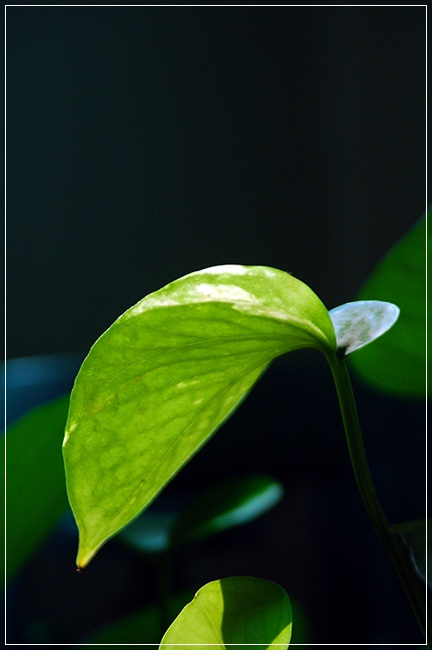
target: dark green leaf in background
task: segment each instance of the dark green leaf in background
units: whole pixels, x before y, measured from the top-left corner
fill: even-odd
[[[124,541],[137,550],[146,553],[155,553],[164,552],[177,546],[193,542],[230,528],[247,523],[262,515],[279,502],[283,495],[283,486],[270,477],[259,475],[251,475],[222,481],[203,490],[184,505],[167,511],[158,509],[159,500],[142,514],[120,533],[120,539]]]
[[[331,355],[336,349],[334,330],[327,310],[310,288],[287,273],[270,268],[228,265],[203,270],[186,276],[149,295],[123,314],[96,342],[82,366],[74,385],[64,443],[64,455],[69,499],[81,534],[77,563],[81,567],[86,565],[104,542],[131,521],[153,500],[166,484],[233,412],[272,360],[283,353],[310,346]]]
[[[148,554],[163,553],[170,548],[170,536],[172,527],[177,518],[178,514],[177,510],[163,511],[157,510],[151,506],[145,511],[127,527],[120,532],[119,539],[137,551]]]
[[[48,535],[68,506],[64,476],[64,469],[61,448],[69,402],[69,396],[65,396],[31,410],[7,428],[6,437],[6,576],[9,580],[24,564]]]
[[[283,497],[283,486],[267,476],[253,476],[227,480],[205,491],[181,512],[174,525],[171,534],[171,540],[173,546],[197,539],[201,539],[223,530],[249,522],[263,514]]]
[[[400,307],[400,317],[395,327],[381,339],[359,351],[350,358],[352,366],[362,379],[375,388],[400,396],[424,398],[426,393],[426,220],[424,216],[390,251],[380,263],[360,293],[359,299],[373,299],[391,301]]]

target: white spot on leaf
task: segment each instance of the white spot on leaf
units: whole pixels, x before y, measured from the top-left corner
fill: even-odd
[[[128,317],[135,316],[139,314],[154,308],[160,307],[177,306],[182,304],[182,302],[174,299],[162,296],[154,297],[150,295],[129,310],[123,315]]]
[[[254,307],[253,310],[253,315],[260,316],[264,316],[268,318],[273,318],[279,320],[289,321],[293,321],[294,319],[293,315],[282,311],[278,311],[273,309],[262,309]],[[234,310],[241,311],[250,311],[250,304],[233,304],[232,306]]]
[[[215,285],[204,283],[198,285],[194,288],[194,292],[198,293],[203,299],[210,301],[235,302],[239,301],[244,302],[251,302],[255,304],[259,303],[253,295],[239,287],[235,286],[220,284]]]

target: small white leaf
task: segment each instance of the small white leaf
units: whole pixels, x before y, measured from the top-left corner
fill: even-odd
[[[379,337],[392,327],[398,318],[400,311],[396,305],[388,302],[372,300],[368,301],[357,301],[344,304],[333,309],[329,312],[336,334],[338,350],[342,351],[345,356],[363,347]]]

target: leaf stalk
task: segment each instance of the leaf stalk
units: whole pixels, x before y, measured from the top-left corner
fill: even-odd
[[[379,501],[370,471],[365,449],[353,390],[345,360],[336,354],[327,356],[336,388],[350,457],[358,488],[369,518],[378,537],[381,541],[398,575],[416,617],[422,633],[426,637],[427,628],[426,621],[426,591],[421,585],[410,564],[407,556],[402,547],[390,529],[390,525]],[[431,639],[427,637],[427,642],[431,647]]]

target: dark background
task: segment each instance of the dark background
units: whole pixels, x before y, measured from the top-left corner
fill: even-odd
[[[188,272],[221,263],[263,264],[287,270],[310,285],[330,309],[352,298],[383,253],[425,210],[425,9],[420,7],[336,8],[212,8],[19,7],[7,9],[8,224],[8,356],[87,350],[98,335],[122,312],[149,292]]]
[[[258,7],[254,8],[178,7],[9,7],[7,11],[7,357],[85,351],[116,317],[147,293],[190,271],[222,263],[263,264],[287,270],[311,286],[329,308],[353,299],[379,259],[425,210],[425,9],[421,7]],[[410,610],[367,521],[353,483],[333,389],[324,361],[305,352],[278,361],[242,408],[168,489],[192,492],[222,476],[249,471],[269,472],[285,484],[286,501],[256,527],[218,541],[185,559],[178,585],[197,587],[222,575],[251,574],[276,580],[301,602],[310,619],[314,643],[421,643]],[[24,619],[15,619],[10,629],[17,642],[75,642],[95,625],[146,601],[139,573],[111,541],[82,577],[73,573],[74,548],[52,542],[26,572],[14,600]],[[377,486],[392,521],[423,517],[422,477],[422,428],[424,406],[384,397],[355,386]],[[112,609],[99,612],[103,600]],[[404,440],[411,433],[409,454]]]

